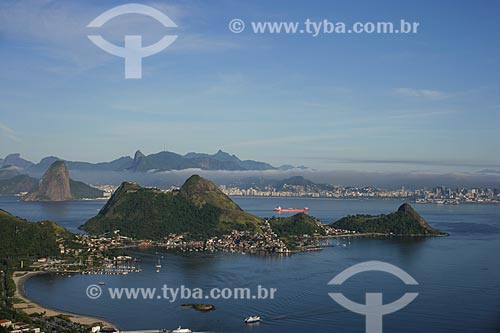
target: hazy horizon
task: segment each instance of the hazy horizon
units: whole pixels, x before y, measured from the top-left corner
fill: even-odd
[[[301,176],[318,183],[326,183],[347,186],[370,186],[386,188],[399,188],[403,186],[407,188],[427,188],[440,186],[459,187],[473,187],[500,188],[500,171],[492,169],[477,170],[469,172],[432,172],[413,169],[406,171],[370,171],[350,170],[346,168],[334,170],[319,170],[310,168],[302,169],[297,167],[289,170],[240,170],[236,171],[226,170],[206,170],[191,168],[180,170],[167,170],[158,172],[102,171],[71,170],[71,178],[94,184],[118,184],[124,181],[136,181],[146,186],[158,186],[164,188],[171,186],[181,185],[191,174],[199,174],[219,184],[226,184],[239,180],[256,177],[271,180],[279,180],[295,176]],[[43,172],[38,170],[26,172],[32,176],[41,177]],[[112,158],[101,162],[107,162],[116,158]],[[40,161],[30,161],[36,164]],[[76,160],[83,163],[88,161]],[[21,158],[25,157],[21,153]],[[128,156],[133,158],[133,154]],[[61,156],[51,155],[61,158]]]

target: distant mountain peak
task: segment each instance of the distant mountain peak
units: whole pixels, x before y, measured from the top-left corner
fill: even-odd
[[[220,191],[214,183],[196,174],[189,177],[181,187],[181,192],[189,196],[196,195],[203,195],[211,191]]]
[[[61,160],[57,160],[52,163],[44,174],[37,190],[28,194],[23,200],[26,201],[63,201],[86,198],[97,198],[102,196],[102,191],[92,187],[82,182],[72,180],[69,175],[69,172],[65,162]]]
[[[188,178],[182,186],[180,190],[181,195],[187,198],[200,208],[206,204],[210,204],[225,210],[236,210],[241,211],[243,210],[218,188],[216,184],[198,175],[193,175]]]
[[[228,162],[231,161],[236,163],[240,163],[241,161],[236,155],[232,155],[219,149],[212,157],[220,161]]]
[[[9,165],[17,167],[24,169],[28,168],[34,165],[35,164],[30,161],[26,160],[22,158],[20,153],[13,153],[8,155],[3,159],[2,166],[7,166]]]
[[[418,222],[423,228],[429,231],[434,231],[434,230],[425,220],[420,214],[416,212],[410,204],[406,203],[404,203],[398,208],[397,212],[399,212],[409,216],[414,220]]]
[[[145,157],[145,155],[139,150],[137,150],[134,155],[134,160],[135,160],[139,158]]]
[[[38,190],[30,194],[23,199],[26,201],[63,201],[72,199],[70,184],[69,172],[64,161],[58,160],[53,162],[43,176]]]

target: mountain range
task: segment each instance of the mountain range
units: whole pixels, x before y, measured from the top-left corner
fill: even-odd
[[[210,154],[190,152],[184,155],[168,151],[164,151],[148,155],[144,154],[139,150],[135,152],[134,157],[126,156],[107,162],[94,163],[79,161],[69,161],[53,156],[44,157],[37,163],[32,162],[21,157],[20,153],[9,154],[4,159],[0,159],[0,179],[2,179],[2,173],[12,172],[23,173],[44,173],[52,163],[58,160],[64,160],[69,170],[94,171],[117,171],[150,172],[191,169],[214,170],[240,171],[251,170],[289,170],[295,167],[288,165],[284,165],[278,168],[267,163],[251,160],[242,160],[235,155],[230,154],[221,150],[214,154]],[[305,169],[302,165],[299,169]]]

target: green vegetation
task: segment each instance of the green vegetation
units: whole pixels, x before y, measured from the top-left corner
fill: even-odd
[[[103,191],[88,185],[82,182],[70,179],[70,188],[71,194],[73,199],[89,199],[102,198],[103,196]]]
[[[324,228],[318,225],[318,220],[304,213],[300,213],[286,218],[273,218],[269,220],[270,225],[273,230],[280,238],[285,237],[289,237],[294,236],[301,237],[304,235],[312,236],[315,235],[326,235]]]
[[[0,257],[3,258],[45,257],[58,255],[60,252],[56,239],[69,239],[73,237],[67,230],[59,226],[55,222],[45,221],[36,223],[30,222],[12,215],[5,211],[0,209]]]
[[[0,196],[10,196],[19,194],[21,192],[30,192],[35,190],[38,186],[38,180],[27,175],[18,175],[11,178],[7,179],[0,180]]]
[[[159,190],[143,188],[136,183],[126,182],[121,185],[97,215],[85,223],[81,228],[92,234],[102,234],[120,230],[120,234],[138,239],[161,239],[170,234],[182,234],[187,233],[191,239],[203,239],[224,234],[234,229],[243,230],[258,230],[259,218],[245,212],[220,191],[214,184],[198,176],[191,176],[179,191],[165,193]]]
[[[327,235],[325,229],[317,223],[320,221],[304,213],[299,213],[292,216],[284,218],[278,218],[274,217],[268,221],[272,229],[290,250],[296,250],[305,244],[305,240],[304,236],[311,237]]]
[[[233,229],[240,230],[246,230],[250,231],[257,230],[257,225],[260,221],[259,218],[249,213],[244,212],[239,206],[226,195],[219,190],[215,184],[197,175],[194,175],[188,178],[180,190],[180,194],[198,207],[201,208],[207,206],[205,205],[216,207],[220,212],[219,220],[222,224],[218,227],[223,231],[229,231]]]
[[[13,304],[21,302],[18,298],[14,298],[16,287],[12,278],[15,269],[18,268],[21,260],[28,260],[41,257],[60,256],[59,240],[71,240],[73,236],[65,229],[50,221],[36,222],[38,223],[30,222],[12,215],[5,211],[0,209],[0,302],[0,318],[10,320],[14,322],[22,322],[44,328],[44,326],[37,321],[35,317],[13,309]],[[53,331],[45,329],[46,333]],[[16,276],[23,276],[17,272]]]
[[[351,215],[343,218],[331,224],[334,228],[355,231],[361,233],[369,233],[390,234],[402,236],[433,236],[448,235],[430,227],[424,219],[408,204],[404,204],[399,207],[398,211],[387,215],[380,215],[376,216],[368,215]]]

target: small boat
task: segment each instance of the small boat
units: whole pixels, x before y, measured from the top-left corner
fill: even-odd
[[[97,283],[99,284],[97,285],[105,285],[105,282],[101,281]]]
[[[160,259],[158,259],[158,263],[156,265],[156,272],[160,272],[161,266],[162,268],[160,261]]]
[[[261,317],[259,316],[251,316],[246,318],[245,317],[244,322],[248,324],[252,323],[256,323],[261,321]]]
[[[120,331],[112,327],[103,327],[105,328],[101,328],[98,332],[99,333],[119,333]]]
[[[185,328],[181,328],[181,326],[178,327],[178,328],[172,331],[172,333],[192,333],[192,330]]]

